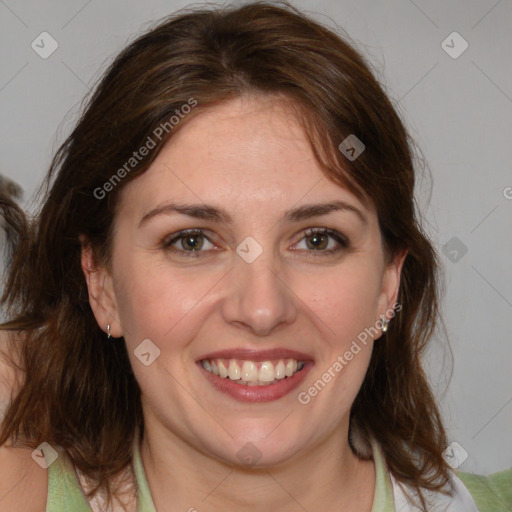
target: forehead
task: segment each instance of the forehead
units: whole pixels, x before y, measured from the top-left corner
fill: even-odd
[[[323,171],[314,154],[309,138],[297,117],[298,112],[289,102],[259,95],[239,97],[203,110],[186,122],[166,144],[148,170],[125,187],[122,202],[141,212],[166,201],[186,198],[191,201],[222,205],[226,209],[237,211],[260,209],[261,213],[288,208],[295,203],[331,200],[349,200],[359,208],[368,210],[369,205],[364,205],[347,189],[331,181]]]

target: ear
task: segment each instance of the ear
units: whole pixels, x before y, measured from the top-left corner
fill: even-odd
[[[378,301],[378,318],[375,320],[380,320],[383,316],[387,321],[391,320],[393,311],[397,302],[398,294],[400,286],[401,273],[405,259],[409,250],[406,248],[397,252],[391,262],[389,262],[384,271],[381,284],[381,292]],[[375,336],[375,339],[379,339],[383,332],[379,330],[379,334]]]
[[[114,290],[112,276],[104,266],[98,266],[96,260],[92,246],[83,234],[79,236],[81,244],[81,266],[86,279],[88,289],[89,301],[95,317],[101,329],[107,332],[107,325],[110,325],[110,332],[112,337],[122,337],[122,331]]]

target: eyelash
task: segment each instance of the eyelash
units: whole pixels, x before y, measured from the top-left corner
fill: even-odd
[[[320,257],[332,255],[342,250],[350,248],[350,242],[344,235],[334,230],[327,228],[310,228],[303,233],[303,237],[299,239],[296,243],[300,242],[306,238],[315,235],[327,235],[334,239],[340,246],[336,248],[327,250],[307,250],[307,252],[312,253],[312,257],[320,256]],[[177,249],[171,245],[189,235],[201,235],[211,243],[213,243],[205,234],[202,229],[189,229],[178,232],[175,237],[173,234],[171,239],[165,239],[162,244],[164,249],[176,254],[182,255],[185,257],[201,257],[200,253],[207,251],[199,250],[188,251],[181,249]]]

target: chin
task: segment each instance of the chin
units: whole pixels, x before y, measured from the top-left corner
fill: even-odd
[[[244,435],[236,436],[228,441],[223,447],[224,448],[220,453],[218,444],[212,450],[216,457],[230,465],[234,465],[238,467],[243,466],[250,468],[266,468],[273,467],[285,464],[299,453],[300,449],[304,448],[305,439],[296,438],[293,434],[285,430],[279,433],[275,430],[282,418],[278,421],[270,422],[265,422],[265,428],[257,428]],[[272,424],[271,428],[266,428],[266,426]]]

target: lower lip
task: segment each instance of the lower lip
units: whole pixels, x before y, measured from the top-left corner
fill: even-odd
[[[197,363],[203,374],[212,385],[218,390],[229,395],[239,401],[254,403],[268,402],[280,399],[295,389],[302,382],[313,365],[313,361],[307,361],[302,370],[289,377],[283,379],[273,384],[261,386],[251,386],[238,384],[228,377],[222,378],[204,369],[200,362]]]

